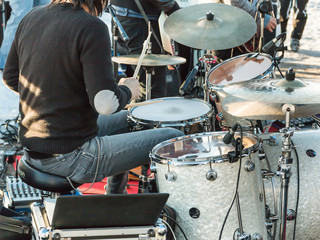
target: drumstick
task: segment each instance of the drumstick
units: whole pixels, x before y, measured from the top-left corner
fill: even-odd
[[[129,108],[133,107],[146,105],[156,103],[163,102],[163,100],[155,100],[153,101],[147,101],[135,103],[128,104],[123,108]]]
[[[147,47],[150,41],[151,35],[151,33],[153,32],[149,31],[149,34],[147,38],[144,42],[143,45],[143,49],[141,53],[140,57],[135,70],[133,76],[133,78],[137,78],[139,72],[142,64],[142,62],[146,53]]]

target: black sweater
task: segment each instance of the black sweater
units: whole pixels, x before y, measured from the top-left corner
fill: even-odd
[[[34,151],[46,153],[65,153],[70,152],[80,146],[88,140],[96,136],[98,128],[96,122],[98,114],[94,107],[94,97],[100,90],[110,90],[114,93],[119,103],[118,111],[122,109],[131,97],[131,91],[125,86],[118,86],[113,76],[112,68],[110,38],[107,27],[101,20],[87,13],[82,9],[75,10],[71,4],[60,4],[53,6],[43,6],[33,9],[21,22],[17,30],[15,38],[8,56],[3,75],[4,83],[11,89],[19,93],[20,97],[20,111],[22,120],[20,124],[19,137],[22,145]]]

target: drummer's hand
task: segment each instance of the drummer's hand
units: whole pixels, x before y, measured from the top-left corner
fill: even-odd
[[[175,66],[173,65],[167,65],[168,70],[175,70]]]
[[[277,22],[276,18],[272,17],[270,17],[270,19],[266,27],[265,27],[269,32],[273,32],[273,31],[276,27],[277,26]]]
[[[139,96],[140,89],[139,88],[140,85],[137,79],[132,77],[130,78],[121,78],[119,82],[119,85],[123,85],[127,86],[130,90],[132,94],[132,96],[130,100],[134,100],[138,98]]]

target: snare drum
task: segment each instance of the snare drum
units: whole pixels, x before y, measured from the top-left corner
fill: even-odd
[[[204,240],[219,239],[219,234],[225,218],[234,196],[239,168],[240,161],[233,163],[229,163],[228,153],[234,150],[233,146],[224,144],[222,140],[226,132],[209,132],[189,135],[165,141],[155,146],[150,155],[153,163],[156,169],[156,176],[159,192],[164,192],[170,194],[167,204],[175,210],[177,215],[177,221],[189,239],[196,240]],[[259,144],[255,136],[248,133],[244,133],[243,142],[244,148],[244,153],[241,165],[241,171],[238,191],[239,197],[243,228],[245,233],[251,235],[251,239],[267,239],[267,231],[265,225],[265,207],[259,159],[255,156]],[[234,203],[224,228],[222,239],[227,240],[236,239],[239,226],[236,203]],[[176,227],[176,234],[179,239],[184,239],[180,231]]]
[[[320,144],[320,130],[305,130],[301,131],[295,131],[291,139],[297,152],[292,151],[291,156],[293,159],[293,163],[291,166],[291,170],[292,174],[290,178],[288,197],[288,207],[289,211],[296,210],[298,182],[297,173],[297,155],[299,159],[300,186],[299,199],[295,236],[295,239],[314,240],[319,239],[320,233],[319,227],[320,223],[319,211],[320,207],[320,180],[319,182],[320,176]],[[280,133],[261,134],[261,136],[264,140],[262,146],[267,157],[262,162],[262,168],[268,169],[267,158],[271,166],[271,169],[274,173],[278,168],[278,160],[281,155],[282,141],[282,137]],[[267,204],[271,208],[273,215],[275,210],[272,209],[274,196],[272,190],[271,182],[266,180],[265,185]],[[294,220],[288,220],[286,228],[286,239],[293,239],[294,225]],[[278,214],[280,214],[280,193],[281,181],[280,177],[275,177],[277,202],[278,204]],[[278,227],[277,236],[279,233],[280,222],[278,220]]]
[[[270,55],[262,53],[249,53],[234,57],[224,61],[213,68],[208,75],[207,86],[210,92],[214,97],[216,107],[219,114],[218,117],[220,119],[223,126],[230,127],[234,125],[237,121],[239,123],[249,131],[255,123],[251,121],[237,117],[232,116],[223,110],[221,104],[222,99],[227,95],[223,90],[223,86],[233,83],[254,79],[259,79],[267,76],[271,76],[273,72],[272,59]]]
[[[180,97],[166,97],[168,98],[163,98],[153,99],[146,102],[158,101],[161,100],[160,102],[134,107],[129,111],[128,117],[130,122],[132,122],[136,129],[141,129],[147,127],[151,128],[172,127],[176,127],[180,129],[186,133],[189,133],[191,126],[199,123],[203,128],[213,113],[211,105],[204,101],[200,99],[195,98],[191,99]]]

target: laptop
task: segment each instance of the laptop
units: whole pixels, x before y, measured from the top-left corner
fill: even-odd
[[[58,197],[53,211],[51,225],[52,229],[94,228],[117,227],[140,226],[146,226],[155,225],[164,207],[169,196],[167,193],[148,193],[146,194],[130,194],[92,195],[82,196],[78,195],[72,196],[62,196]]]

